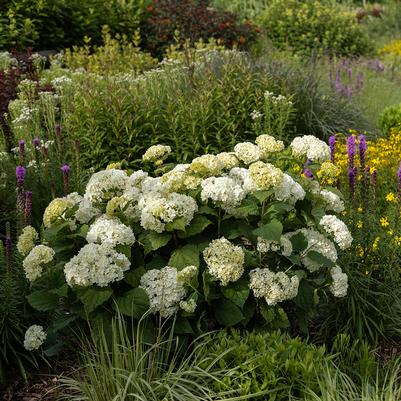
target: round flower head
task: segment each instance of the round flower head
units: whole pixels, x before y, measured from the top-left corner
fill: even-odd
[[[194,173],[203,176],[213,176],[220,175],[224,167],[224,165],[218,157],[210,154],[207,154],[202,156],[196,157],[192,162],[190,166],[190,170]]]
[[[277,140],[272,136],[268,135],[261,135],[257,137],[255,141],[257,145],[260,149],[262,151],[263,157],[267,157],[272,153],[280,152],[280,151],[284,150],[284,145],[283,141]]]
[[[94,217],[96,217],[101,214],[101,211],[97,208],[95,208],[89,200],[85,198],[84,198],[79,202],[77,211],[75,213],[75,218],[78,222],[82,224],[86,224],[90,222]]]
[[[286,237],[281,235],[280,242],[266,240],[260,237],[257,237],[257,250],[262,253],[266,253],[270,251],[276,252],[280,252],[283,256],[289,256],[292,254],[293,250],[292,244],[290,240]]]
[[[269,163],[265,163],[260,161],[252,164],[249,168],[249,173],[251,178],[260,190],[266,190],[277,186],[281,184],[284,176],[283,172],[278,168]]]
[[[299,200],[303,200],[306,194],[304,190],[301,185],[294,180],[290,175],[284,173],[281,183],[274,188],[276,200],[281,201],[287,202],[291,204],[295,204]]]
[[[135,242],[135,237],[133,232],[131,228],[123,224],[117,219],[113,219],[103,215],[100,217],[91,225],[86,237],[87,243],[101,243],[113,247],[119,244],[123,245],[127,245],[131,246]]]
[[[328,161],[325,161],[320,167],[320,168],[317,173],[317,176],[321,182],[329,185],[333,185],[335,182],[339,174],[339,170],[337,166],[335,166],[332,162]]]
[[[325,203],[325,209],[327,210],[331,210],[337,213],[341,213],[345,208],[345,205],[338,195],[328,190],[324,189],[320,191],[320,195],[324,201]]]
[[[21,255],[26,256],[34,247],[35,246],[35,242],[39,239],[39,235],[35,229],[31,226],[26,226],[22,231],[22,232],[18,239],[17,248],[19,252]]]
[[[119,253],[111,247],[107,245],[90,243],[81,248],[78,254],[71,259],[64,267],[65,278],[69,286],[80,286],[87,287],[95,284],[101,287],[104,287],[115,281],[122,281],[124,273],[130,266],[130,262],[124,254]]]
[[[23,262],[24,271],[27,278],[30,282],[34,281],[42,275],[43,270],[45,266],[53,260],[55,253],[53,249],[47,246],[43,245],[38,245],[33,248],[25,258]]]
[[[323,227],[328,234],[333,235],[335,241],[342,250],[344,250],[350,247],[353,239],[345,223],[333,215],[324,215],[321,219],[319,224]]]
[[[154,269],[146,272],[141,278],[140,284],[149,297],[150,308],[154,314],[155,313],[159,312],[161,316],[166,318],[174,314],[179,308],[179,303],[187,295],[182,281],[178,279],[178,273],[176,268],[167,266],[160,270]]]
[[[161,177],[161,181],[167,192],[184,192],[190,189],[196,189],[199,185],[201,181],[201,177],[194,177],[189,170],[189,164],[188,167],[186,167],[181,170],[176,168],[166,173]]]
[[[115,196],[119,196],[123,194],[128,181],[128,175],[122,170],[111,169],[109,170],[103,170],[92,175],[87,185],[84,197],[90,201],[95,206],[101,205],[106,203]]]
[[[254,191],[258,190],[258,188],[254,181],[252,179],[249,173],[249,169],[236,167],[232,169],[231,169],[229,173],[229,176],[239,183],[242,187],[242,188],[246,193],[247,194]]]
[[[190,265],[191,266],[187,266],[183,269],[178,272],[177,279],[185,283],[189,283],[192,279],[194,277],[198,274],[198,269],[196,266]]]
[[[235,282],[242,276],[244,269],[244,263],[245,257],[243,249],[241,247],[233,245],[230,241],[223,237],[219,239],[213,240],[203,252],[203,255],[209,271],[211,275],[219,280],[222,286],[226,285],[230,282]]]
[[[348,278],[347,274],[343,273],[341,268],[339,266],[335,266],[330,269],[330,273],[333,281],[332,284],[329,289],[335,297],[344,297],[347,295],[348,287]]]
[[[39,325],[31,325],[27,330],[25,334],[24,344],[24,348],[29,351],[31,351],[39,349],[41,345],[42,345],[46,338],[46,334],[44,331],[43,327]]]
[[[147,149],[146,153],[142,157],[144,161],[154,162],[158,164],[161,164],[168,156],[171,152],[171,148],[170,146],[160,145],[154,145]]]
[[[194,299],[190,299],[186,301],[180,301],[179,305],[180,309],[181,309],[188,313],[194,313],[196,309],[196,303]]]
[[[315,161],[323,162],[331,159],[331,154],[330,147],[326,143],[311,135],[305,135],[307,136],[297,137],[291,142],[290,147],[294,156],[297,157],[301,157]]]
[[[229,170],[235,167],[239,167],[239,161],[235,155],[236,154],[226,152],[222,152],[222,153],[217,154],[217,157],[224,167],[224,169]]]
[[[267,304],[273,306],[280,302],[291,299],[298,295],[299,279],[297,276],[289,277],[283,272],[279,272],[275,273],[266,268],[261,269],[259,268],[253,270],[249,273],[250,279],[249,286],[256,298],[265,298]]]
[[[234,150],[236,157],[247,165],[257,161],[260,159],[262,153],[259,147],[256,145],[252,143],[248,142],[238,143],[234,148]]]

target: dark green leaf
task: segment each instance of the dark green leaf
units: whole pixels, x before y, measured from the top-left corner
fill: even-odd
[[[145,268],[141,266],[142,267],[136,268],[135,268],[127,273],[124,278],[125,281],[133,287],[135,288],[139,286],[142,275],[146,272]]]
[[[303,252],[307,247],[308,245],[308,241],[304,234],[301,232],[300,232],[296,234],[292,236],[291,236],[290,240],[292,244],[293,248],[293,251],[299,253],[299,252]]]
[[[136,288],[127,292],[121,297],[116,300],[116,302],[118,309],[122,314],[133,317],[139,319],[145,314],[149,307],[149,300],[147,295],[145,291],[141,288]]]
[[[276,220],[272,220],[272,221],[254,230],[253,229],[253,234],[261,237],[266,240],[279,242],[280,240],[281,234],[282,236],[283,227],[280,221]]]
[[[202,233],[206,227],[213,223],[210,220],[204,216],[200,215],[198,215],[194,217],[194,218],[188,226],[186,227],[185,234],[180,232],[178,235],[181,238],[185,238]]]
[[[176,230],[185,232],[186,228],[186,219],[182,218],[184,217],[181,217],[174,219],[174,221],[167,223],[165,228],[167,232],[168,231],[174,231]]]
[[[179,334],[192,334],[193,332],[193,330],[187,318],[186,318],[179,316],[178,316],[175,322],[174,329],[174,333]]]
[[[54,294],[46,290],[39,290],[41,291],[36,291],[27,296],[28,301],[31,306],[35,309],[39,311],[47,311],[52,310],[56,308],[58,303],[59,297],[57,294]]]
[[[172,237],[172,233],[159,233],[152,231],[147,231],[143,233],[138,237],[139,242],[143,244],[146,255],[147,254],[152,251],[156,250],[166,245],[170,241]]]
[[[268,199],[273,193],[273,191],[271,190],[258,190],[260,191],[256,191],[252,192],[252,194],[255,198],[259,200],[260,203],[262,203]]]
[[[236,305],[242,309],[248,297],[250,292],[248,283],[246,279],[242,278],[237,281],[233,283],[231,283],[224,287],[221,287],[221,290],[225,298],[229,299],[231,301]]]
[[[226,299],[222,299],[214,303],[213,311],[218,322],[223,325],[227,327],[233,326],[237,324],[245,318],[241,311],[234,303]]]
[[[85,311],[88,313],[90,313],[109,299],[113,293],[112,289],[108,287],[90,287],[83,289],[77,289],[77,295],[80,300],[84,305]]]
[[[195,265],[193,266],[199,267],[199,250],[197,246],[192,244],[189,244],[175,250],[171,255],[168,265],[180,269],[190,265]]]
[[[335,263],[331,260],[326,257],[320,253],[315,251],[310,251],[305,255],[314,262],[319,264],[319,266],[328,267],[334,267],[335,265]]]

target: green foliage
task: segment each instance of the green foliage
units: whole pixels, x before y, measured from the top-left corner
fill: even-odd
[[[390,132],[391,128],[401,128],[401,104],[397,105],[399,106],[392,106],[385,108],[379,117],[379,127],[381,128],[382,132],[386,134]]]
[[[366,53],[369,49],[369,44],[367,38],[357,24],[354,16],[339,9],[326,6],[315,0],[300,1],[296,0],[274,0],[270,6],[260,16],[258,20],[262,26],[266,28],[267,34],[275,46],[282,48],[289,46],[296,52],[322,51],[332,55],[358,55]]]

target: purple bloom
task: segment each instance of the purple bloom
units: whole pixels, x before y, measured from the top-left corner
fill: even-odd
[[[20,217],[24,211],[24,184],[25,180],[26,172],[25,168],[21,166],[17,166],[16,169],[17,194],[17,212]]]
[[[313,179],[314,177],[313,173],[312,172],[309,168],[305,168],[303,174],[304,172],[305,177],[308,178]]]
[[[331,135],[329,138],[328,142],[330,147],[331,153],[331,160],[334,164],[335,159],[336,141],[336,137],[335,135]]]
[[[348,165],[349,169],[353,169],[354,165],[354,161],[356,149],[356,146],[355,137],[352,135],[347,138],[347,145],[348,161]]]
[[[355,197],[356,179],[358,172],[358,168],[356,167],[352,167],[354,168],[349,168],[348,170],[349,186],[352,199],[353,198]]]
[[[63,172],[63,177],[64,191],[66,194],[68,187],[68,181],[69,175],[71,170],[69,165],[68,164],[64,164],[61,168],[62,174]]]
[[[32,142],[33,146],[36,148],[40,146],[41,142],[40,138],[36,137],[35,137]]]
[[[32,211],[32,191],[26,191],[25,196],[25,213],[24,215],[25,225],[30,225],[31,221]]]
[[[17,166],[16,169],[16,174],[17,186],[19,187],[24,185],[26,173],[26,169],[22,166]]]
[[[341,93],[342,91],[341,75],[341,71],[340,66],[338,66],[336,72],[335,88],[337,92],[337,93]]]
[[[364,170],[365,168],[365,163],[367,147],[367,144],[365,135],[362,134],[358,136],[359,141],[359,155],[361,168]]]

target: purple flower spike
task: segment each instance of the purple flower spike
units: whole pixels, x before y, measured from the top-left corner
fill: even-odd
[[[64,164],[61,168],[62,174],[63,172],[63,176],[64,192],[66,193],[68,189],[68,181],[69,175],[71,170],[69,165],[68,164]]]
[[[25,196],[25,210],[24,219],[25,225],[29,225],[31,224],[32,208],[32,191],[26,191]]]
[[[304,172],[305,177],[311,179],[315,178],[314,177],[314,176],[310,169],[309,168],[305,168],[303,174]]]
[[[25,141],[23,140],[19,140],[18,144],[19,146],[19,151],[20,161],[23,162],[25,157]]]
[[[22,215],[24,211],[24,187],[26,172],[25,168],[21,166],[17,166],[16,169],[17,194],[17,212],[19,216],[23,216]]]
[[[365,164],[367,147],[366,136],[362,134],[358,136],[359,142],[359,152],[360,164],[362,169],[365,170]]]
[[[335,135],[331,135],[329,138],[328,142],[330,147],[331,153],[331,160],[334,164],[335,160],[336,142],[336,137]]]
[[[35,137],[32,142],[33,146],[36,148],[40,146],[41,142],[40,138],[36,137]]]
[[[356,150],[356,146],[355,137],[352,135],[347,138],[347,145],[348,161],[348,165],[349,169],[353,169],[354,167],[354,161]]]
[[[358,173],[358,168],[356,167],[352,167],[354,168],[349,168],[348,172],[349,184],[350,191],[352,199],[354,199],[355,195],[356,182],[356,178]]]
[[[26,173],[26,169],[25,168],[21,166],[17,166],[16,169],[16,174],[17,186],[19,187],[24,185]]]

